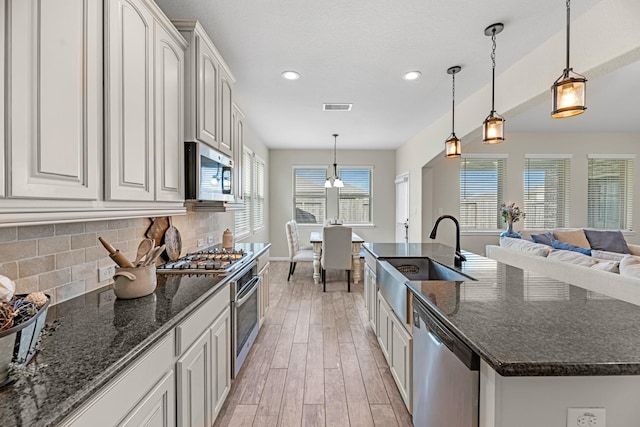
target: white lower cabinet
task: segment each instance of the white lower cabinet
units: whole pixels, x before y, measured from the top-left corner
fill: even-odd
[[[412,337],[405,328],[402,321],[399,320],[380,292],[377,292],[377,338],[383,353],[390,367],[390,370],[402,397],[409,412],[412,412],[412,364],[413,360],[412,355]]]
[[[173,372],[175,339],[172,331],[136,362],[110,382],[102,389],[88,402],[60,424],[64,426],[74,426],[80,427],[97,425],[142,426],[175,426],[175,408],[176,402],[174,396],[175,385]]]
[[[376,324],[377,320],[376,311],[377,288],[376,281],[377,279],[375,271],[368,263],[365,263],[364,272],[364,292],[365,306],[368,316],[369,322],[374,332],[378,330]]]
[[[211,362],[211,375],[213,423],[219,413],[230,390],[231,384],[231,323],[230,308],[228,307],[218,318],[214,323],[209,330],[211,343],[211,351],[212,355]]]
[[[259,290],[259,323],[261,327],[269,307],[269,293],[270,289],[269,276],[269,263],[267,262],[265,266],[259,271],[259,275],[261,279]]]
[[[211,347],[209,331],[205,331],[183,356],[178,360],[176,369],[178,386],[177,395],[178,417],[178,426],[211,426],[211,380],[210,376],[211,362]]]
[[[156,386],[129,414],[119,425],[119,427],[135,427],[139,426],[150,427],[164,427],[175,426],[175,380],[174,371],[170,370]]]

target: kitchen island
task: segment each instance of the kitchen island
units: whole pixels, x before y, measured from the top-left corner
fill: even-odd
[[[92,399],[122,372],[139,363],[143,355],[171,337],[175,328],[196,311],[229,282],[232,276],[190,275],[158,275],[158,285],[154,293],[145,297],[129,300],[116,300],[110,285],[49,308],[47,319],[47,331],[43,333],[42,349],[24,370],[31,375],[20,377],[15,383],[0,390],[0,425],[5,427],[16,426],[56,426],[76,410]],[[235,244],[236,249],[241,249],[252,254],[247,262],[264,254],[272,246],[268,243]],[[170,342],[169,346],[172,354],[177,344]]]
[[[453,248],[438,244],[385,244],[365,243],[365,250],[379,260],[397,258],[429,258],[476,280],[456,281],[406,281],[406,286],[427,308],[459,338],[481,357],[480,376],[480,426],[509,426],[566,425],[567,407],[605,407],[610,425],[637,425],[632,420],[640,418],[640,409],[632,397],[640,394],[640,333],[636,327],[640,322],[640,307],[575,286],[532,273],[473,254],[465,253],[467,260],[461,267],[454,267]],[[421,355],[413,355],[413,365],[421,363]]]

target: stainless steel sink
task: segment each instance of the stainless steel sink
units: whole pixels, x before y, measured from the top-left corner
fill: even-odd
[[[408,279],[414,281],[436,280],[443,281],[460,281],[477,280],[445,266],[444,266],[428,258],[394,258],[385,260],[400,272]]]

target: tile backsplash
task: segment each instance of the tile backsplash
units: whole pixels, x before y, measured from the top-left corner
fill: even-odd
[[[44,292],[51,296],[53,304],[81,295],[111,283],[111,279],[102,282],[98,282],[98,268],[114,264],[98,240],[100,235],[133,261],[139,243],[151,222],[149,218],[136,218],[27,226],[0,228],[0,273],[16,281],[16,293]],[[173,224],[180,232],[182,240],[182,253],[197,250],[197,240],[213,236],[214,243],[221,243],[223,230],[229,228],[233,230],[234,220],[234,213],[190,213],[186,215],[172,217]]]

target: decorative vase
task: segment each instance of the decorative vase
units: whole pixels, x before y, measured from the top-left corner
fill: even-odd
[[[507,230],[506,230],[500,234],[500,237],[521,238],[521,235],[513,230],[513,223],[509,221],[508,225]]]

